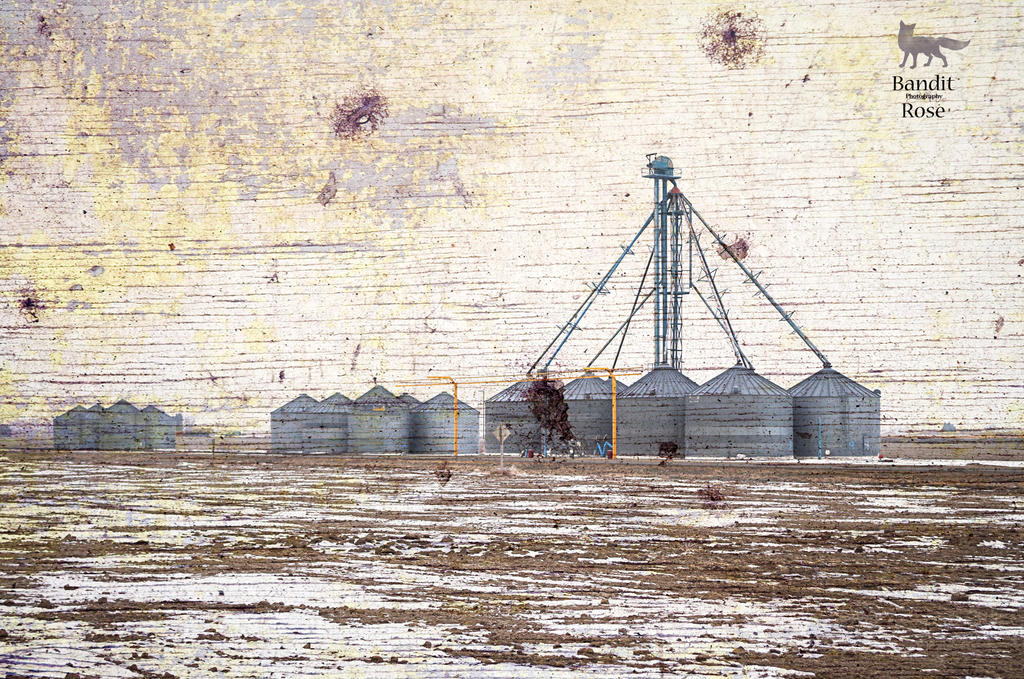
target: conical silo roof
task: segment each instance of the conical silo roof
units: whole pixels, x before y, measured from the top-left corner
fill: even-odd
[[[166,413],[154,405],[151,404],[142,409],[142,412],[153,413],[166,414]]]
[[[137,408],[129,402],[123,399],[121,399],[106,409],[109,412],[134,413],[140,412]]]
[[[508,402],[523,402],[527,401],[526,394],[534,381],[524,380],[511,385],[486,400],[487,403]]]
[[[313,407],[317,405],[317,401],[305,393],[278,408],[273,412],[286,413],[301,413],[310,412]]]
[[[356,399],[353,403],[360,404],[369,404],[389,402],[394,402],[399,398],[382,386],[378,385],[372,388]]]
[[[337,391],[336,393],[326,398],[315,406],[311,408],[310,412],[321,413],[325,413],[336,412],[343,409],[353,401],[338,392]]]
[[[825,398],[850,396],[866,398],[880,398],[880,395],[847,377],[832,368],[823,368],[792,387],[789,391],[793,397],[808,398]]]
[[[442,411],[454,411],[454,399],[452,395],[446,392],[442,392],[437,395],[417,406],[413,408],[413,412]],[[476,410],[467,404],[460,400],[459,405],[460,412],[465,411],[471,411],[476,412]]]
[[[97,403],[98,404],[95,404],[86,410],[93,412],[100,412],[100,413],[104,412],[104,408],[101,404]]]
[[[581,377],[571,381],[565,385],[562,391],[564,400],[607,399],[611,399],[611,386],[610,381],[596,377],[592,378]]]
[[[702,385],[693,391],[693,395],[727,395],[731,394],[754,395],[771,395],[788,396],[789,392],[780,386],[757,374],[753,369],[737,364]]]
[[[642,398],[683,397],[694,391],[698,384],[677,370],[666,364],[658,364],[653,369],[630,386],[617,393],[620,398]]]
[[[417,406],[421,404],[421,402],[410,394],[406,392],[399,395],[396,399],[408,405],[413,407]]]

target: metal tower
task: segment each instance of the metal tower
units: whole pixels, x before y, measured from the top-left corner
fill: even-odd
[[[724,239],[708,224],[678,187],[671,158],[649,153],[642,176],[654,180],[654,203],[652,212],[606,274],[596,283],[590,283],[590,292],[529,369],[528,375],[543,363],[542,371],[546,371],[599,296],[607,294],[608,282],[646,230],[653,226],[653,248],[628,316],[590,362],[591,367],[617,336],[620,344],[612,366],[616,365],[632,320],[649,299],[654,298],[654,363],[682,369],[682,338],[681,315],[682,297],[692,290],[707,309],[728,338],[739,365],[749,368],[753,367],[743,351],[733,327],[715,278],[716,271],[710,268],[700,237],[706,231],[724,254],[738,266],[749,283],[773,306],[783,319],[827,368],[831,366],[827,358],[810,340],[782,307],[768,292],[758,277],[762,274],[750,271]],[[645,295],[645,284],[653,262],[653,284]],[[709,295],[702,294],[696,283],[706,283]],[[700,270],[698,277],[694,278],[695,253]],[[684,262],[683,239],[685,237],[688,251]]]
[[[654,314],[654,363],[670,365],[677,369],[681,367],[681,319],[680,315],[681,297],[689,292],[693,280],[688,280],[681,286],[683,267],[680,230],[683,207],[679,200],[681,193],[674,181],[680,177],[675,175],[671,159],[662,155],[648,154],[646,167],[642,176],[654,180],[654,246],[653,257],[655,265],[654,282],[655,309]],[[690,246],[690,262],[686,267],[688,272],[692,272],[692,244],[689,229],[685,237]]]

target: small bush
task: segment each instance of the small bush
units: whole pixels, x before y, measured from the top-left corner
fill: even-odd
[[[725,498],[724,494],[719,486],[708,483],[702,488],[698,489],[697,494],[706,509],[717,509],[723,507]]]

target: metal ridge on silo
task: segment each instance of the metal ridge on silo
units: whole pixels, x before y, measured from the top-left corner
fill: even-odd
[[[529,380],[524,380],[513,384],[487,399],[487,403],[504,402],[512,402],[527,401],[526,394],[533,382]]]
[[[447,392],[442,392],[413,408],[413,412],[438,411],[454,411],[454,397]],[[472,407],[460,400],[458,404],[460,412],[466,411],[478,412]]]
[[[795,397],[811,397],[815,398],[828,397],[853,396],[868,398],[879,398],[880,394],[860,384],[831,368],[824,368],[809,376],[789,389],[789,393]]]
[[[789,396],[790,392],[757,373],[753,369],[737,364],[711,379],[692,392],[693,396],[704,395],[725,395],[732,394],[755,395],[770,395]]]
[[[274,411],[276,413],[301,413],[310,412],[312,407],[314,407],[318,402],[307,394],[303,393],[291,401],[281,406]]]
[[[563,399],[568,400],[601,399],[611,399],[611,387],[610,380],[606,380],[599,378],[593,378],[581,377],[568,382],[562,389]]]
[[[346,406],[350,405],[352,401],[339,392],[336,393],[326,398],[314,406],[312,406],[308,412],[317,413],[330,413],[344,410]]]
[[[618,398],[640,398],[683,397],[691,393],[698,388],[698,384],[678,370],[666,364],[658,364],[649,372],[630,386],[618,393]]]
[[[385,402],[390,403],[397,400],[399,398],[382,386],[376,385],[360,396],[353,401],[354,404],[364,405],[368,405]]]

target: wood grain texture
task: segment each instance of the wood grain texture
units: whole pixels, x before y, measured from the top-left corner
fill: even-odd
[[[298,394],[362,393],[372,384],[421,380],[428,373],[470,376],[513,373],[528,366],[648,215],[650,187],[639,175],[645,152],[668,154],[682,172],[681,187],[711,224],[751,243],[747,260],[840,371],[883,393],[883,433],[922,427],[1020,428],[1024,423],[1022,353],[1024,243],[1021,5],[1015,2],[934,3],[910,17],[865,0],[830,3],[758,2],[765,33],[761,61],[734,71],[712,62],[696,43],[703,22],[718,3],[295,2],[13,2],[0,9],[0,395],[0,421],[39,424],[77,403],[150,402],[204,424],[265,432],[271,409]],[[742,342],[760,372],[787,388],[818,368],[813,357],[723,260],[719,271]],[[558,359],[563,368],[584,364],[626,315],[646,257],[641,248]],[[891,76],[940,74],[956,77],[945,120],[903,120]],[[733,363],[727,342],[694,301],[688,308],[686,373],[702,382]],[[900,69],[896,35],[900,19],[917,23],[917,33],[972,40],[968,49],[948,53],[949,65]],[[370,88],[387,98],[388,116],[377,131],[348,138],[333,134],[333,105]],[[649,320],[635,326],[621,364],[641,368],[651,361]],[[325,206],[318,198],[333,171],[336,192]],[[478,407],[480,392],[459,394]]]

